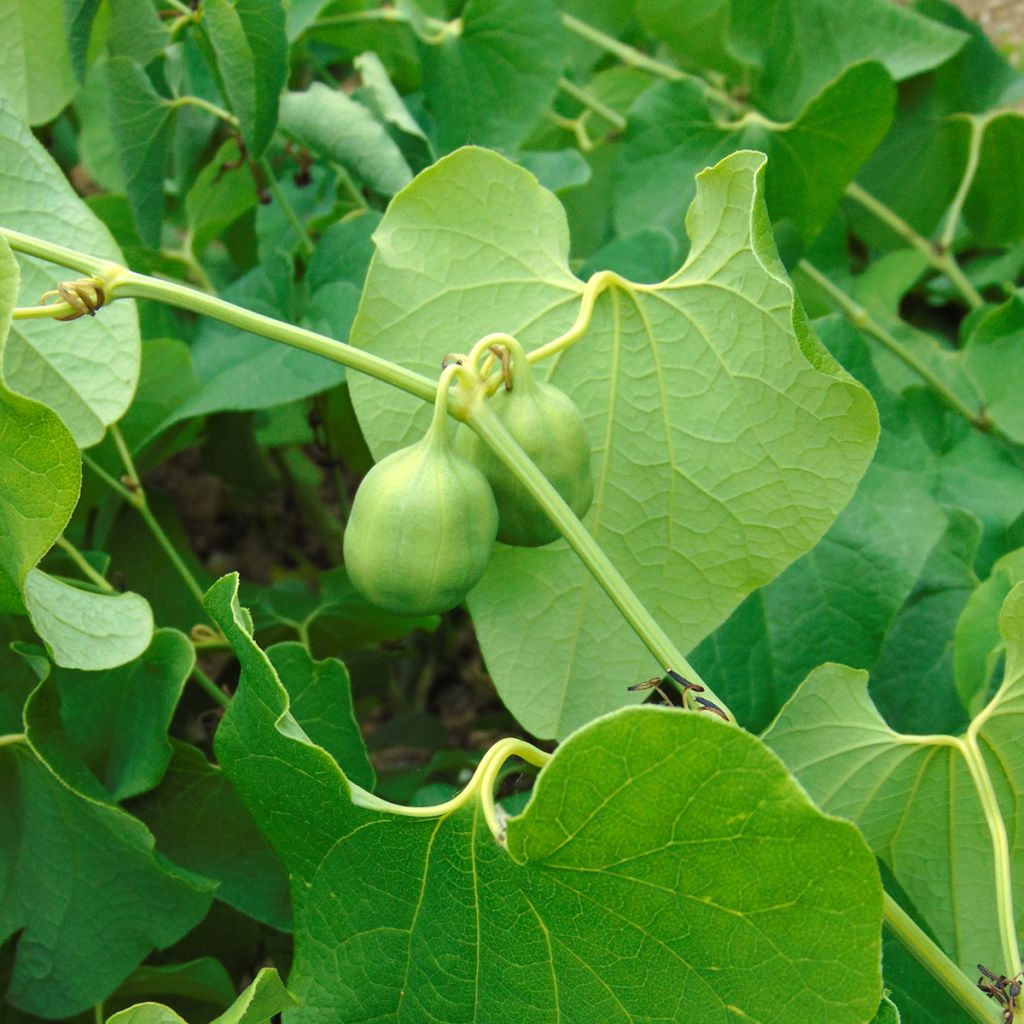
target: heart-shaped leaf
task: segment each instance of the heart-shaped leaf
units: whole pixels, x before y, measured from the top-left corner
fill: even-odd
[[[9,0],[0,7],[0,86],[14,103],[21,119],[31,125],[45,124],[55,118],[72,98],[75,86],[70,57],[64,29],[64,13],[60,0]]]
[[[1015,902],[1021,899],[1024,849],[1020,842],[1019,811],[1024,785],[1024,762],[1019,741],[1024,705],[1024,584],[1009,592],[999,621],[1006,648],[1006,669],[1001,688],[962,737],[896,734],[880,716],[867,695],[867,674],[838,665],[826,665],[811,674],[788,702],[764,739],[783,759],[822,808],[856,822],[879,858],[889,867],[946,952],[969,973],[978,962],[1001,964],[1004,958],[997,909],[996,858],[977,780],[979,771],[990,775],[1006,830],[1015,878]]]
[[[829,357],[807,326],[774,249],[762,199],[764,156],[740,151],[701,174],[687,220],[692,254],[679,272],[657,285],[637,285],[614,277],[596,301],[580,341],[535,364],[537,372],[570,395],[585,415],[593,450],[596,500],[584,522],[637,594],[685,651],[714,629],[747,593],[769,580],[816,543],[852,494],[874,448],[878,422],[870,396]],[[567,268],[568,239],[562,208],[525,172],[490,152],[469,148],[436,163],[393,201],[374,237],[378,247],[351,335],[352,343],[431,375],[447,351],[464,351],[489,331],[514,333],[529,350],[562,335],[578,317],[585,286]],[[627,701],[626,685],[662,670],[563,542],[535,550],[497,546],[487,572],[468,599],[487,664],[506,702],[531,733],[558,736]],[[367,440],[378,457],[415,440],[423,432],[430,411],[397,389],[352,375],[352,396]]]
[[[14,325],[2,350],[2,375],[12,390],[50,406],[59,416],[82,448],[100,441],[107,425],[117,421],[130,403],[137,382],[140,359],[140,344],[135,303],[119,302],[103,309],[98,316],[65,323],[48,320],[19,321]],[[0,225],[120,263],[124,260],[106,228],[73,191],[62,171],[16,115],[10,103],[0,95]],[[22,279],[17,302],[34,306],[43,294],[74,274],[25,256],[19,259]]]
[[[250,620],[237,603],[237,578],[226,577],[210,588],[206,604],[242,663],[242,681],[216,737],[217,756],[288,866],[293,882],[296,955],[289,986],[302,1001],[293,1021],[513,1022],[569,1020],[711,1022],[730,1012],[744,1019],[800,1024],[827,1014],[829,1021],[860,1023],[873,1013],[879,1001],[880,887],[872,860],[855,830],[819,814],[772,756],[750,735],[701,716],[667,709],[630,709],[608,716],[573,735],[543,769],[526,812],[508,821],[497,838],[485,823],[487,794],[435,812],[389,806],[350,784],[328,753],[310,741],[289,711],[287,696],[268,658],[252,642]]]

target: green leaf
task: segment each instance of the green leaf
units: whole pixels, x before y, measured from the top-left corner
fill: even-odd
[[[320,83],[314,83],[306,92],[287,92],[281,100],[281,127],[287,134],[329,160],[340,164],[355,173],[373,190],[385,196],[393,195],[411,181],[412,174],[401,151],[383,126],[368,109],[338,90],[334,90]]]
[[[271,1018],[294,1005],[295,1001],[280,980],[276,970],[272,968],[262,968],[254,980],[226,1011],[214,1019],[210,1024],[269,1024]],[[115,1014],[107,1019],[107,1024],[186,1024],[183,1018],[167,1007],[154,1003],[142,1003]]]
[[[822,338],[847,369],[871,390],[880,410],[883,431],[875,457],[851,501],[819,544],[764,588],[754,593],[693,654],[691,661],[747,728],[758,731],[768,725],[801,680],[813,669],[827,660],[872,670],[874,695],[890,720],[912,731],[927,721],[927,731],[961,726],[964,713],[954,688],[949,642],[959,612],[977,581],[972,569],[981,528],[975,517],[961,510],[944,509],[934,496],[939,480],[939,462],[907,413],[905,403],[879,383],[865,343],[846,322],[832,316],[815,324]]]
[[[73,108],[79,123],[77,141],[81,162],[91,178],[105,190],[123,195],[126,191],[118,147],[112,129],[110,84],[107,73],[107,59],[101,56],[89,66],[83,84],[76,93]]]
[[[139,997],[156,995],[177,997],[214,1006],[218,1009],[225,1009],[234,1001],[235,995],[234,985],[224,966],[217,960],[211,957],[203,957],[192,961],[154,966],[144,964],[135,970],[121,985],[112,998],[106,1001],[108,1007],[111,1002],[129,1004],[136,1001]]]
[[[160,787],[132,801],[128,809],[154,834],[159,852],[173,862],[201,876],[218,880],[216,898],[257,920],[283,931],[291,927],[287,876],[280,861],[220,768],[209,763],[198,748],[173,740],[173,755]]]
[[[114,57],[107,61],[106,70],[110,91],[111,126],[129,199],[142,240],[153,249],[160,246],[164,204],[164,177],[170,150],[174,104],[157,93],[144,69],[126,57]]]
[[[333,759],[301,732],[270,662],[250,639],[247,617],[236,603],[237,578],[226,577],[207,593],[208,607],[243,664],[242,683],[217,734],[217,755],[285,860],[293,880],[296,956],[289,982],[301,1002],[295,1022],[353,1020],[553,1022],[582,1007],[587,1021],[717,1020],[729,1005],[738,1017],[804,1024],[826,1013],[830,1022],[862,1022],[874,1012],[881,994],[878,972],[881,892],[874,864],[854,829],[822,816],[754,737],[701,716],[662,709],[628,709],[595,722],[568,740],[541,772],[526,813],[508,821],[499,839],[485,825],[477,798],[442,816],[410,816],[394,805],[381,805],[350,785]],[[373,864],[373,888],[352,864]]]
[[[353,64],[362,81],[362,85],[358,91],[358,98],[370,108],[379,120],[393,127],[404,140],[400,145],[407,158],[415,158],[418,166],[431,163],[433,156],[429,141],[422,129],[410,112],[399,92],[394,86],[382,61],[375,52],[366,52],[355,57]]]
[[[316,662],[301,643],[282,643],[267,649],[267,657],[288,693],[291,711],[311,740],[330,754],[349,780],[369,790],[373,789],[375,777],[354,713],[349,674],[343,663],[333,657]]]
[[[136,659],[150,645],[154,626],[151,608],[144,598],[135,593],[109,594],[83,590],[37,569],[32,569],[24,581],[24,600],[34,627],[45,642],[55,662],[62,667],[92,671],[111,669]]]
[[[169,947],[203,918],[210,903],[209,883],[175,872],[153,855],[153,838],[141,824],[116,806],[76,754],[63,730],[54,682],[46,680],[33,694],[25,708],[26,741],[0,747],[0,811],[6,824],[0,832],[0,884],[6,896],[0,903],[0,941],[20,932],[7,999],[16,1008],[42,1017],[63,1017],[85,1010],[107,997],[153,949]]]
[[[64,19],[71,66],[75,77],[81,82],[85,77],[89,43],[94,21],[100,6],[100,0],[63,0]]]
[[[1024,696],[1024,586],[1017,585],[1004,604],[999,627],[1007,647],[1006,673],[1000,689],[963,738],[906,735],[894,732],[880,717],[867,694],[867,674],[830,664],[809,675],[764,737],[823,809],[856,822],[876,854],[893,873],[944,950],[968,973],[980,962],[1001,964],[1003,955],[996,915],[995,862],[988,826],[964,753],[972,748],[990,772],[1011,843],[1010,852],[1016,877],[1015,902],[1021,898],[1021,852],[1016,823],[1024,769],[1019,753],[1020,717]]]
[[[287,43],[285,35],[285,8],[278,0],[204,0],[202,26],[212,47],[225,94],[232,110],[239,120],[242,135],[251,158],[259,158],[270,142],[277,124],[279,99],[287,77]]]
[[[977,245],[984,247],[1016,242],[1024,238],[1024,160],[1024,118],[1018,112],[1005,112],[1001,114],[977,119],[980,136],[978,162],[974,180],[964,204],[964,216]]]
[[[995,563],[989,576],[970,596],[963,609],[956,626],[954,640],[954,666],[957,691],[964,706],[976,714],[988,698],[1004,652],[999,632],[999,612],[1006,598],[1015,585],[1024,581],[1024,549],[1018,549],[1005,555]]]
[[[880,60],[894,79],[899,82],[942,64],[967,42],[964,34],[881,0],[860,0],[855,9],[843,0],[784,0],[766,4],[756,0],[733,0],[733,44],[742,51],[759,55],[755,91],[776,112],[795,109],[846,66],[866,60]]]
[[[64,28],[64,13],[61,0],[6,0],[0,7],[0,89],[10,98],[21,120],[30,125],[41,125],[54,119],[70,101],[74,93],[75,83]]]
[[[141,67],[145,67],[169,45],[171,40],[166,23],[160,19],[154,6],[149,0],[109,0],[110,18],[107,34],[108,53],[113,57],[123,56],[131,59]]]
[[[552,102],[563,63],[564,41],[560,16],[553,0],[468,0],[459,18],[449,22],[428,41],[421,41],[424,98],[434,121],[434,140],[441,153],[468,144],[516,149]]]
[[[620,158],[620,177],[616,192],[616,224],[621,235],[648,226],[665,227],[677,236],[682,233],[683,215],[695,193],[690,183],[695,173],[736,149],[756,149],[767,153],[766,198],[772,221],[791,220],[805,242],[809,242],[832,216],[845,188],[890,127],[896,92],[886,69],[873,61],[851,67],[809,101],[794,121],[777,124],[751,112],[730,123],[719,120],[710,112],[703,88],[690,80],[663,83],[644,93],[631,110]]]
[[[73,327],[50,320],[20,321],[12,328],[3,351],[3,375],[9,388],[49,406],[59,415],[81,448],[99,442],[107,425],[118,420],[130,403],[138,377],[140,348],[135,303],[123,302],[104,308],[99,316],[77,320]],[[73,191],[62,171],[16,116],[9,102],[0,97],[0,224],[122,264],[123,258],[107,230]],[[72,275],[70,271],[22,257],[19,305],[36,305],[41,295]]]
[[[25,577],[61,534],[77,504],[81,483],[81,464],[74,440],[56,415],[45,406],[9,392],[0,377],[0,477],[3,481],[3,499],[0,503],[0,613],[24,613],[22,593]],[[10,316],[18,289],[18,264],[5,240],[0,239],[0,350],[11,322]]]
[[[182,633],[163,628],[154,633],[150,645],[139,658],[111,671],[93,672],[58,670],[55,675],[64,726],[77,752],[117,802],[158,786],[172,755],[167,733],[175,708],[195,661],[193,646]]]
[[[762,198],[763,155],[738,152],[702,174],[688,220],[693,249],[686,266],[658,286],[613,285],[598,298],[583,340],[536,367],[542,376],[567,392],[584,412],[594,451],[595,503],[585,522],[639,597],[685,651],[716,627],[744,597],[814,545],[850,497],[874,447],[878,422],[869,396],[831,361],[807,327],[773,249]],[[560,336],[576,319],[584,286],[568,271],[565,220],[557,201],[526,173],[493,154],[470,148],[437,163],[394,200],[375,236],[378,247],[351,337],[354,343],[430,375],[446,352],[465,350],[492,330],[515,334],[529,349]],[[489,670],[510,709],[534,735],[563,735],[597,715],[629,702],[625,687],[660,669],[564,542],[540,549],[496,548],[488,571],[468,599]],[[396,390],[354,375],[350,387],[364,433],[377,458],[415,440],[424,431],[430,410]]]
[[[968,336],[964,355],[965,369],[976,385],[986,414],[995,426],[1017,444],[1024,443],[1024,415],[1014,383],[1024,371],[1024,293],[1017,292],[1009,301],[987,312],[974,323],[973,329]]]
[[[887,996],[883,996],[876,1015],[873,1020],[873,1024],[901,1024],[901,1016],[898,1008]]]

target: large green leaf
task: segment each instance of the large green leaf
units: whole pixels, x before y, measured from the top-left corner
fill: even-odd
[[[894,732],[880,717],[867,694],[867,675],[839,665],[827,665],[810,674],[764,737],[822,808],[856,822],[876,854],[889,867],[947,953],[969,973],[978,962],[1001,964],[1003,957],[996,910],[995,859],[988,827],[964,752],[972,749],[990,774],[1010,843],[1017,904],[1024,893],[1024,850],[1020,838],[1020,796],[1024,788],[1024,766],[1019,741],[1024,703],[1024,585],[1017,585],[1004,603],[1000,626],[1006,646],[1006,673],[999,691],[961,739],[940,735],[911,736]]]
[[[100,672],[58,670],[55,675],[64,726],[80,756],[117,801],[148,791],[160,783],[172,755],[166,732],[195,659],[193,647],[184,634],[168,629],[156,630],[148,648],[136,659],[116,669]]]
[[[866,1021],[879,1003],[880,888],[873,863],[856,831],[818,813],[773,757],[750,735],[701,716],[663,709],[627,709],[576,732],[540,773],[528,810],[492,835],[475,798],[445,815],[410,817],[352,788],[332,757],[308,739],[288,710],[288,699],[268,659],[251,641],[248,617],[237,604],[237,578],[227,577],[211,588],[206,601],[243,665],[242,683],[217,734],[217,756],[285,860],[293,881],[296,957],[289,983],[301,1002],[293,1021],[519,1021],[718,1021],[729,1011],[745,1019],[801,1024],[824,1014],[836,1023]]]
[[[262,968],[253,981],[226,1011],[212,1020],[209,1024],[267,1024],[283,1011],[294,1005],[295,1001],[280,980],[276,970],[272,968]],[[107,1024],[186,1024],[183,1018],[168,1007],[155,1003],[142,1003],[115,1014],[107,1019]]]
[[[1009,301],[987,312],[975,322],[968,338],[964,358],[966,371],[974,381],[983,400],[985,413],[999,430],[1017,444],[1024,443],[1024,414],[1014,382],[1019,381],[1024,370],[1024,293],[1018,291]]]
[[[412,173],[400,149],[384,127],[366,107],[351,99],[343,92],[331,89],[320,83],[314,83],[307,91],[286,93],[281,102],[281,127],[285,132],[316,153],[351,170],[373,190],[385,196],[393,195],[411,181]]]
[[[854,497],[819,544],[768,585],[754,593],[693,653],[693,663],[748,729],[764,729],[807,674],[823,662],[833,661],[878,672],[873,691],[885,690],[882,711],[904,713],[900,725],[921,724],[921,714],[932,716],[930,729],[959,726],[963,719],[948,658],[948,643],[960,609],[975,581],[970,566],[976,552],[978,525],[971,515],[944,510],[934,495],[938,487],[939,461],[908,414],[904,402],[881,385],[865,343],[845,321],[829,318],[816,323],[823,340],[851,373],[871,390],[880,412],[883,429],[877,452]]]
[[[239,121],[242,135],[250,155],[258,159],[270,142],[277,123],[279,98],[287,77],[287,44],[285,36],[285,7],[277,0],[204,0],[202,24],[214,53],[224,92]]]
[[[976,130],[980,136],[978,144],[978,163],[973,181],[964,206],[964,216],[978,246],[992,246],[1020,241],[1024,236],[1024,129],[1024,116],[1013,110],[996,115],[976,118]]]
[[[98,316],[65,323],[49,320],[19,321],[11,331],[3,350],[3,375],[9,388],[54,408],[81,447],[95,444],[103,435],[106,426],[118,419],[130,403],[138,377],[140,343],[134,303],[120,302],[103,309]],[[0,225],[120,263],[123,259],[107,230],[72,190],[62,171],[17,117],[9,101],[0,96]],[[27,257],[19,259],[21,270],[20,305],[35,305],[42,294],[74,274]]]
[[[6,0],[0,7],[0,88],[10,97],[21,119],[31,125],[43,124],[55,118],[70,101],[74,92],[75,84],[64,28],[64,13],[61,0]]]
[[[773,248],[762,197],[764,156],[741,151],[702,173],[688,219],[692,248],[687,265],[658,286],[634,286],[619,280],[599,297],[582,340],[536,368],[573,398],[584,414],[594,450],[595,503],[584,522],[639,596],[685,651],[721,622],[747,593],[769,580],[816,543],[851,496],[874,448],[878,422],[870,397],[830,359],[807,327]],[[565,219],[557,201],[524,172],[492,153],[469,148],[437,163],[394,200],[375,236],[378,247],[352,334],[353,343],[431,375],[446,351],[465,350],[490,331],[512,332],[530,349],[563,333],[576,319],[584,286],[568,271]],[[564,543],[538,549],[496,548],[488,572],[468,598],[485,656],[503,698],[528,729],[539,735],[560,735],[627,701],[626,685],[659,671],[653,659]],[[418,437],[430,412],[393,388],[352,376],[352,394],[367,440],[378,457]]]
[[[149,247],[160,248],[164,206],[164,180],[169,156],[175,106],[157,93],[144,69],[128,57],[113,57],[106,62],[106,70],[110,98],[111,128],[127,193],[141,238]]]
[[[280,861],[221,770],[208,762],[201,750],[175,740],[172,759],[158,788],[131,802],[128,808],[154,834],[159,852],[181,867],[219,882],[216,898],[257,920],[284,931],[291,927],[287,878]]]
[[[20,932],[7,998],[14,1007],[38,1016],[63,1017],[85,1010],[108,996],[153,949],[170,946],[202,919],[209,905],[211,884],[171,869],[153,854],[153,838],[142,824],[117,807],[74,750],[63,729],[54,682],[42,682],[25,707],[26,738],[0,747],[0,811],[6,826],[0,832],[0,941]]]
[[[682,233],[683,216],[694,195],[693,175],[732,151],[745,148],[764,151],[769,158],[766,173],[766,201],[773,221],[790,220],[806,242],[813,238],[832,215],[845,188],[890,127],[896,91],[883,65],[870,62],[851,67],[812,98],[793,121],[781,124],[750,113],[731,121],[721,120],[711,112],[703,88],[691,80],[664,83],[644,93],[630,111],[616,192],[616,222],[620,235],[649,226],[663,227],[678,235]]]
[[[468,0],[459,16],[421,46],[424,97],[434,121],[434,139],[443,153],[469,143],[514,149],[530,131],[553,99],[563,62],[563,36],[559,13],[553,0]]]

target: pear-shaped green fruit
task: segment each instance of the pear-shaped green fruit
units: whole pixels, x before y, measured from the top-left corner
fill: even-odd
[[[591,449],[582,414],[572,400],[557,387],[535,380],[526,362],[516,367],[512,391],[500,390],[489,401],[494,412],[518,443],[560,494],[578,517],[583,517],[592,504],[594,489],[591,467]],[[481,470],[492,488],[499,512],[498,540],[511,545],[533,547],[549,543],[560,537],[558,530],[518,479],[468,425],[462,425],[456,436],[456,449]]]
[[[460,603],[486,570],[499,522],[492,490],[481,472],[453,450],[446,438],[443,422],[438,430],[433,427],[422,440],[383,459],[366,475],[355,497],[344,537],[344,561],[353,586],[374,605],[400,614],[419,615],[444,612]]]

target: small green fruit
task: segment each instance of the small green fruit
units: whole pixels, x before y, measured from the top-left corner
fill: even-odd
[[[355,588],[372,603],[393,612],[409,615],[440,613],[459,604],[484,573],[492,551],[499,517],[490,487],[481,472],[454,451],[448,442],[443,421],[436,423],[422,440],[389,456],[374,466],[364,479],[356,495],[344,538],[344,555],[347,571]]]
[[[556,386],[536,381],[524,359],[516,367],[512,390],[500,390],[489,400],[493,411],[578,517],[584,516],[592,504],[594,488],[591,467],[591,449],[582,414],[570,398]],[[498,540],[511,545],[531,547],[550,543],[560,536],[558,530],[515,475],[511,473],[486,444],[468,426],[462,425],[456,436],[456,449],[483,472],[493,490],[499,513]]]

